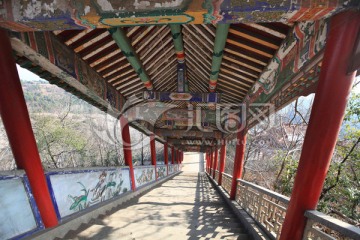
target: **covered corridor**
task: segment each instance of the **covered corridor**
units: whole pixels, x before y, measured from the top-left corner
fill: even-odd
[[[250,239],[250,234],[258,239],[300,240],[305,239],[359,239],[360,231],[356,223],[351,225],[316,211],[341,127],[349,97],[355,78],[360,72],[360,0],[340,1],[201,0],[145,1],[81,0],[77,1],[51,0],[24,1],[6,0],[0,2],[0,114],[14,161],[12,170],[0,172],[0,230],[0,239],[141,239]],[[105,120],[103,129],[114,152],[114,162],[107,164],[109,157],[83,157],[89,163],[85,166],[71,165],[63,167],[46,168],[40,152],[16,65],[16,63],[105,113],[113,122],[110,127]],[[248,133],[254,127],[264,123],[273,124],[273,114],[300,97],[315,93],[315,97],[298,158],[290,198],[245,180],[243,174]],[[225,170],[226,157],[231,158],[230,170]],[[132,128],[141,134],[141,141],[130,132]],[[227,154],[229,144],[233,143],[233,155]],[[92,164],[100,159],[104,162],[99,165]],[[141,161],[135,158],[141,154]]]

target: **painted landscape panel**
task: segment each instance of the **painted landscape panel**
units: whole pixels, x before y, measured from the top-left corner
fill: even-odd
[[[88,170],[68,171],[50,172],[46,173],[48,180],[51,185],[51,193],[60,217],[63,218],[93,205],[113,198],[131,190],[130,177],[128,168],[113,168],[109,169],[98,169]]]

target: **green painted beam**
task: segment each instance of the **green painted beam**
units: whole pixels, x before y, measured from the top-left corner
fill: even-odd
[[[210,92],[214,92],[216,88],[218,77],[223,56],[224,49],[226,42],[230,24],[219,24],[217,25],[216,34],[214,48],[212,62],[210,78],[209,84],[209,88]]]
[[[113,29],[109,29],[109,31],[112,37],[121,50],[123,54],[124,54],[131,65],[134,69],[135,71],[143,82],[147,90],[153,90],[153,86],[148,75],[147,74],[138,56],[137,55],[124,31],[120,28],[111,28]]]

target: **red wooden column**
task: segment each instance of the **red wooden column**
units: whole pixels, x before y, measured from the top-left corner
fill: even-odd
[[[40,157],[38,151],[29,116],[20,81],[13,56],[12,49],[9,38],[5,30],[0,29],[0,70],[1,74],[0,81],[0,113],[9,141],[18,169],[24,169],[29,180],[32,192],[40,213],[43,222],[46,228],[56,226],[58,222],[54,207],[50,196]]]
[[[360,27],[360,12],[343,12],[333,17],[330,22],[330,28],[325,49],[319,81],[304,142],[292,193],[280,239],[288,239],[301,240],[306,222],[304,215],[305,210],[315,210],[317,205],[331,160],[342,122],[346,107],[347,101],[355,76],[355,71],[347,75],[347,70]]]
[[[216,145],[215,149],[214,164],[213,179],[215,179],[215,175],[218,165],[218,150]]]
[[[213,155],[212,146],[210,149],[210,153],[209,157],[210,161],[209,168],[209,174],[211,177],[211,173],[213,162]]]
[[[219,174],[218,185],[221,185],[222,183],[222,175],[224,171],[225,167],[226,151],[226,143],[225,139],[222,139],[221,143],[220,154],[220,161]]]
[[[171,163],[174,164],[175,164],[175,151],[174,146],[171,146],[171,152],[172,150],[171,159]]]
[[[206,161],[206,172],[209,173],[209,154],[207,150],[206,153],[205,157]]]
[[[242,130],[237,132],[237,142],[235,155],[233,173],[232,184],[230,194],[230,199],[234,200],[235,199],[237,183],[237,179],[241,178],[244,165],[244,159],[246,143],[246,134],[245,130]]]
[[[179,150],[176,150],[176,164],[179,164]]]
[[[156,155],[155,140],[155,136],[156,135],[152,134],[150,136],[150,142],[151,158],[151,164],[154,166],[155,170],[155,177],[157,180],[157,176],[156,161]]]
[[[134,192],[135,188],[136,190],[134,173],[132,158],[131,141],[130,135],[129,126],[127,119],[121,115],[120,120],[121,132],[123,148],[124,157],[126,166],[130,166],[129,167],[131,182],[131,188]]]
[[[167,171],[167,176],[168,174],[168,143],[166,143],[168,142],[164,143],[164,155],[165,163]]]

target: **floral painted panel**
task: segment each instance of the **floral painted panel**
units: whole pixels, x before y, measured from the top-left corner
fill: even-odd
[[[130,184],[129,169],[127,168],[114,168],[110,169],[98,169],[78,170],[50,172],[46,173],[48,182],[49,182],[51,193],[56,206],[59,217],[63,218],[81,210],[99,203],[113,198],[131,190]]]
[[[155,175],[155,167],[153,166],[140,166],[138,167],[134,167],[135,182],[136,188],[152,182],[156,180]]]

